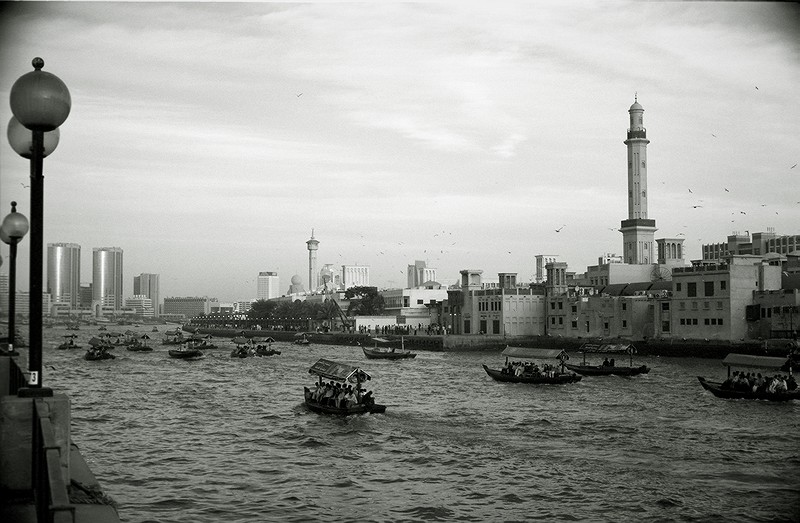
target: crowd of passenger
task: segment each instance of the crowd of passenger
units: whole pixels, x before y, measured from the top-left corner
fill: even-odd
[[[332,381],[329,382],[319,381],[311,389],[311,400],[321,405],[339,408],[347,408],[359,405],[374,405],[374,400],[372,391],[367,391],[359,387],[353,387],[348,384],[342,384]]]
[[[358,327],[358,333],[369,335],[373,334],[380,335],[419,335],[423,334],[432,335],[445,335],[449,333],[443,326],[436,324],[432,324],[425,326],[420,323],[416,326],[410,325],[385,325],[381,326],[363,325]]]
[[[545,364],[541,367],[536,363],[517,361],[511,362],[507,361],[501,370],[501,374],[512,375],[516,377],[554,377],[558,371],[556,367],[549,364]]]
[[[764,376],[760,373],[754,373],[739,371],[735,371],[732,375],[722,383],[721,388],[728,390],[747,392],[764,393],[779,393],[796,390],[797,384],[793,375],[783,376],[785,375]]]

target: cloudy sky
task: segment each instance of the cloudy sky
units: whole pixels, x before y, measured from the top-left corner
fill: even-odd
[[[14,79],[29,71],[35,55],[69,86],[73,106],[56,151],[45,160],[45,242],[72,242],[82,245],[82,281],[91,282],[92,247],[116,246],[124,249],[125,294],[131,294],[133,277],[143,272],[160,273],[162,296],[209,295],[224,301],[254,298],[258,271],[277,271],[284,291],[295,273],[307,280],[307,241],[313,230],[319,242],[318,263],[370,265],[373,286],[404,286],[406,265],[425,259],[443,284],[455,282],[461,269],[482,269],[489,280],[501,272],[517,272],[523,282],[532,278],[535,254],[556,254],[579,273],[604,253],[622,253],[620,221],[627,218],[626,147],[627,111],[638,92],[648,136],[649,217],[657,222],[656,237],[686,237],[687,260],[700,257],[700,243],[721,242],[734,231],[800,233],[800,159],[800,10],[796,4],[661,2],[234,3],[24,2],[0,4],[0,120],[5,126],[11,116],[7,100]],[[4,216],[12,199],[29,215],[28,163],[13,152],[4,137],[0,146],[0,204]],[[20,246],[19,288],[27,289],[27,241]]]

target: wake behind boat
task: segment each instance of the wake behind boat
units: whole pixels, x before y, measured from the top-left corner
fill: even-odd
[[[325,359],[320,359],[307,371],[318,376],[318,381],[312,389],[304,386],[304,394],[305,404],[311,411],[319,413],[344,415],[370,413],[383,413],[386,409],[386,405],[376,404],[373,397],[372,391],[367,391],[360,385],[364,382],[371,380],[370,376],[358,367]],[[326,383],[324,379],[331,380]]]
[[[631,344],[607,344],[585,343],[578,349],[583,355],[583,365],[565,364],[566,368],[572,371],[585,376],[603,376],[607,375],[630,376],[649,373],[650,368],[645,365],[634,367],[632,363],[632,355],[636,352],[636,348]],[[606,357],[602,363],[598,365],[586,365],[586,353],[603,354],[612,354],[619,353],[628,354],[630,358],[629,362],[629,366],[617,366],[614,357],[610,360]]]
[[[397,349],[393,346],[389,346],[393,341],[383,338],[376,337],[372,338],[374,342],[374,347],[370,348],[362,346],[363,354],[369,359],[410,359],[416,357],[416,353],[404,349],[404,342],[401,337],[401,348]]]
[[[731,374],[731,367],[779,371],[785,366],[789,357],[780,357],[758,356],[731,353],[721,362],[728,367],[728,378],[722,382],[708,380],[701,376],[697,376],[701,386],[717,397],[729,399],[756,399],[772,401],[788,401],[800,398],[800,391],[792,374],[792,366],[788,367],[789,377],[778,374],[771,376],[762,376],[761,373],[736,371]]]
[[[562,384],[580,381],[583,377],[573,372],[564,372],[565,362],[569,357],[565,351],[558,349],[544,349],[521,347],[507,347],[501,354],[507,357],[504,366],[500,369],[493,369],[484,364],[483,367],[489,376],[497,381],[514,383],[537,384]],[[529,361],[509,361],[509,357],[530,360],[551,360],[559,363],[547,363],[540,366]],[[560,372],[556,365],[560,365]]]

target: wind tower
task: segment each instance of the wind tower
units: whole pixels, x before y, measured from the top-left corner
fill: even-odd
[[[311,293],[315,292],[318,287],[317,258],[317,252],[319,241],[314,238],[314,230],[312,229],[311,238],[306,242],[309,253],[309,292]]]
[[[646,137],[646,130],[643,124],[643,108],[638,102],[638,96],[635,95],[635,101],[628,111],[630,116],[630,126],[627,132],[627,138],[624,142],[627,147],[628,165],[627,177],[628,183],[628,219],[621,221],[620,231],[623,235],[623,257],[624,263],[641,265],[655,263],[657,255],[654,249],[654,233],[657,229],[655,225],[655,221],[647,218],[647,146],[650,142]]]

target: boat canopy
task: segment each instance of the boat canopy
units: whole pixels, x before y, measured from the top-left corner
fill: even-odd
[[[392,343],[392,341],[388,339],[384,338],[376,337],[372,337],[374,338],[370,338],[376,343]]]
[[[569,359],[568,355],[564,350],[558,349],[544,349],[538,348],[516,347],[507,346],[501,354],[507,357],[516,357],[532,359],[557,359],[563,361]]]
[[[638,352],[632,344],[618,343],[617,344],[607,343],[603,344],[599,343],[592,343],[586,342],[579,348],[579,352],[586,353],[619,353],[634,354]]]
[[[300,332],[294,335],[296,336],[293,337],[297,338],[310,337],[312,333],[310,332]]]
[[[270,337],[265,337],[267,338],[253,338],[252,342],[257,343],[271,343],[275,342],[274,338]]]
[[[315,374],[323,378],[344,382],[345,381],[358,382],[372,379],[368,374],[359,368],[348,364],[340,363],[325,359],[319,359],[309,370],[309,374]]]
[[[726,356],[722,362],[725,365],[731,367],[771,368],[780,368],[786,363],[788,358],[782,357],[759,356],[731,353]]]
[[[92,337],[87,343],[93,347],[103,346],[107,345],[107,342],[97,337]]]
[[[239,345],[243,345],[249,343],[249,339],[243,336],[237,336],[239,337],[234,337],[231,341],[236,344]]]

